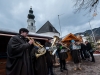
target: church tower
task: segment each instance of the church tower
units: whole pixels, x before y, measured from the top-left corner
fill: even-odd
[[[33,11],[31,6],[29,12],[29,13],[27,17],[28,17],[27,24],[28,22],[28,27],[26,28],[30,31],[28,32],[32,32],[35,33],[36,31],[35,20],[34,21],[35,16],[33,15]]]

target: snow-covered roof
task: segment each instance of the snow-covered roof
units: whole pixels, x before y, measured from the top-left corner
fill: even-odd
[[[50,37],[53,38],[49,35],[39,34],[37,33],[29,32],[29,35],[34,35],[41,36]]]
[[[11,36],[12,36],[19,33],[19,32],[15,30],[16,31],[5,29],[7,30],[1,29],[0,28],[0,32],[3,36],[3,34],[11,34]],[[42,37],[49,38],[53,38],[51,36],[47,35],[41,34],[30,32],[29,33],[30,36]]]

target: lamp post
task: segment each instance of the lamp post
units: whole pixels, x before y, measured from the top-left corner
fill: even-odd
[[[62,37],[62,31],[61,30],[60,19],[58,14],[59,25],[60,29],[60,37]]]
[[[65,13],[58,15],[59,25],[60,29],[60,37],[62,37],[62,31],[60,23],[60,17],[59,16],[63,15]]]

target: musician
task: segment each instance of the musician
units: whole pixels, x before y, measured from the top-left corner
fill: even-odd
[[[36,53],[37,55],[41,53],[37,52],[42,49],[39,49],[39,46],[35,46],[33,49],[31,55],[32,53],[33,60],[32,58],[34,65],[33,66],[35,71],[35,75],[48,75],[47,72],[47,66],[45,53],[40,55],[41,56],[38,56],[37,58]]]
[[[71,49],[73,61],[75,65],[75,66],[74,70],[78,70],[77,69],[81,70],[80,61],[81,63],[80,58],[80,48],[81,50],[80,46],[81,47],[78,42],[76,42],[73,40],[71,40],[70,51]]]
[[[57,45],[57,50],[60,62],[60,71],[63,72],[63,70],[67,70],[66,66],[66,62],[67,56],[68,58],[67,51],[69,49],[67,49],[65,44],[63,44],[59,41]]]
[[[48,39],[45,44],[46,52],[46,58],[48,71],[48,74],[49,75],[49,74],[54,75],[53,70],[53,56],[51,51],[49,51],[49,47],[51,47],[51,40]]]
[[[7,48],[7,58],[6,71],[6,75],[34,75],[34,71],[32,67],[31,59],[31,55],[30,54],[32,49],[31,48],[34,41],[35,40],[30,40],[28,43],[26,37],[27,36],[29,31],[25,28],[21,28],[19,31],[19,34],[11,37],[11,38],[8,43]]]

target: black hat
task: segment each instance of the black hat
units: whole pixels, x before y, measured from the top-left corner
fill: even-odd
[[[19,34],[21,34],[21,32],[27,32],[28,33],[29,32],[28,29],[24,28],[22,28],[19,30]]]

